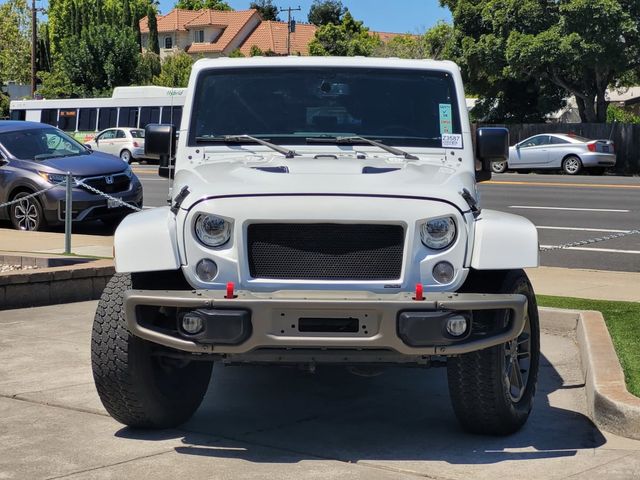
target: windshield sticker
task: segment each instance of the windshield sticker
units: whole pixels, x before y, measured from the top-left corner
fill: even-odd
[[[462,141],[462,134],[448,134],[442,133],[442,148],[463,148]]]
[[[442,134],[448,134],[452,133],[453,129],[452,120],[452,108],[451,104],[439,104],[439,110],[440,132]]]

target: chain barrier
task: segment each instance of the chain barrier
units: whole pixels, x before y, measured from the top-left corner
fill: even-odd
[[[30,194],[4,203],[0,203],[0,208],[2,208],[23,202],[24,201],[37,196],[43,193],[59,186],[65,186],[67,181],[62,181],[64,182],[57,183],[51,186]]]
[[[142,211],[142,209],[126,202],[118,198],[101,191],[98,189],[84,183],[81,180],[76,182],[77,185],[82,187],[92,192],[100,195],[122,206],[127,207],[137,212]]]
[[[597,237],[585,240],[567,243],[559,245],[546,247],[539,247],[541,252],[551,251],[583,246],[610,240],[621,238],[632,235],[640,234],[640,230],[628,230],[630,231],[616,233],[600,237]]]

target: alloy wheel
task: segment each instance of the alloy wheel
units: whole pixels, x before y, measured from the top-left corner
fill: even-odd
[[[574,174],[578,172],[581,168],[581,164],[579,159],[575,157],[570,157],[572,158],[568,158],[565,162],[565,168],[566,172],[570,174]]]
[[[39,223],[39,213],[36,205],[31,199],[27,198],[21,200],[14,208],[14,216],[17,222],[19,229],[32,231],[37,230]]]

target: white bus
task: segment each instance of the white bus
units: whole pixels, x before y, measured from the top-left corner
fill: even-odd
[[[111,98],[90,98],[39,100],[18,100],[10,102],[10,119],[40,122],[55,126],[69,133],[82,143],[91,140],[96,133],[107,128],[118,127],[144,128],[148,123],[172,123],[179,128],[186,94],[186,88],[170,88],[154,86],[145,86],[141,87],[115,87]]]

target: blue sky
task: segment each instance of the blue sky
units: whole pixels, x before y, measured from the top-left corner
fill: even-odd
[[[433,25],[439,20],[446,20],[451,21],[451,16],[447,8],[440,8],[438,0],[342,0],[344,5],[348,8],[356,19],[362,20],[371,30],[391,32],[414,33],[421,33]],[[302,11],[293,13],[293,17],[299,21],[306,21],[309,8],[313,0],[274,0],[274,4],[281,8],[291,7],[295,8],[300,6]],[[247,9],[251,0],[226,0],[236,10]],[[160,9],[163,14],[169,12],[173,7],[175,0],[160,0]]]

